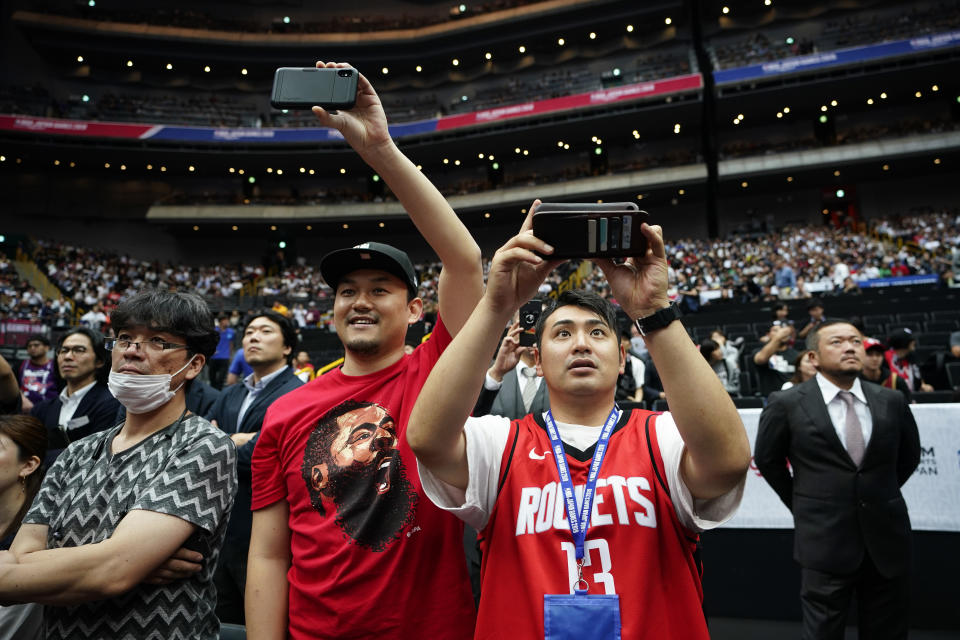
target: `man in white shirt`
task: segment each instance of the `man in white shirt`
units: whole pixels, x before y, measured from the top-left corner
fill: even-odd
[[[106,315],[103,313],[101,304],[97,301],[90,310],[81,317],[81,323],[94,331],[99,331],[107,319]]]

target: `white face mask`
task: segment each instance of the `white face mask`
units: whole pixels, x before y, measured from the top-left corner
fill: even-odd
[[[137,414],[147,413],[154,410],[170,401],[185,383],[186,379],[174,390],[170,389],[173,377],[183,371],[193,360],[192,356],[189,361],[179,370],[172,374],[163,374],[149,375],[120,373],[111,371],[109,375],[108,386],[111,393],[130,413]]]

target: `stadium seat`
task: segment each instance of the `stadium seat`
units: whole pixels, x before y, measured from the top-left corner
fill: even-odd
[[[922,323],[928,320],[927,313],[923,312],[911,312],[909,313],[898,313],[896,317],[897,323],[905,324]]]
[[[936,347],[939,349],[947,349],[950,335],[950,332],[926,332],[917,334],[917,341],[918,347]]]
[[[935,321],[952,320],[960,322],[960,310],[942,310],[931,312],[931,319]]]
[[[926,332],[952,332],[960,329],[960,321],[951,319],[947,319],[945,320],[932,320],[925,322],[924,327]]]
[[[863,325],[863,330],[866,335],[871,337],[882,338],[887,335],[886,329],[886,325],[882,323],[877,324],[864,322]]]
[[[862,319],[864,325],[869,324],[886,325],[894,321],[890,314],[872,314],[870,315],[864,315]]]
[[[666,399],[658,399],[654,401],[652,408],[653,411],[668,411],[669,409],[668,404]]]
[[[739,409],[762,408],[764,407],[764,398],[757,396],[753,396],[751,397],[745,397],[733,398],[734,405]]]
[[[917,403],[948,403],[953,402],[954,391],[948,390],[940,390],[942,391],[922,392],[913,392],[912,397],[913,401]]]
[[[953,362],[955,363],[947,363],[945,367],[948,380],[950,386],[955,389],[960,387],[960,363]]]
[[[221,640],[246,640],[246,632],[244,626],[226,623],[222,623],[219,638]]]

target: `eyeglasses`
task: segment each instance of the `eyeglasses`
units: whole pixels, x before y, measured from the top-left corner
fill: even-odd
[[[126,351],[131,345],[135,346],[137,350],[142,350],[152,352],[158,352],[176,349],[187,348],[187,345],[171,343],[166,341],[158,340],[152,340],[137,342],[124,338],[108,338],[104,340],[104,346],[106,350],[111,351],[115,349]]]
[[[64,356],[73,353],[79,356],[83,355],[88,351],[87,347],[81,345],[72,347],[68,346],[63,346],[56,350],[56,354]]]

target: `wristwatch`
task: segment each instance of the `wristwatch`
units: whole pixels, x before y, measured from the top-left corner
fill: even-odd
[[[650,332],[664,328],[674,321],[681,318],[682,314],[677,304],[674,302],[668,307],[660,310],[650,315],[635,320],[634,323],[641,336],[645,336]]]

